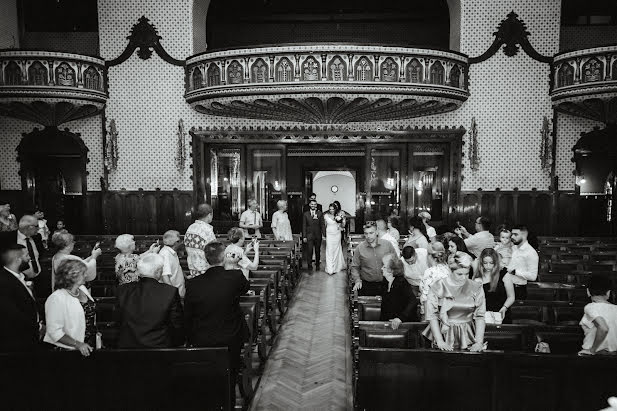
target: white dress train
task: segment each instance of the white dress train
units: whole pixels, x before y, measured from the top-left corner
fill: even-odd
[[[325,214],[324,217],[326,225],[326,264],[325,271],[329,274],[334,274],[346,268],[346,265],[342,250],[341,237],[342,236],[339,224],[335,221],[333,216],[329,214]]]

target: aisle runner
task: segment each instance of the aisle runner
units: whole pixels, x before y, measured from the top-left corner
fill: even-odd
[[[280,331],[279,339],[268,360],[262,379],[251,408],[253,410],[347,410],[352,408],[352,385],[351,376],[352,366],[350,350],[350,322],[346,289],[347,281],[345,272],[330,276],[322,272],[315,272],[312,276],[304,275]]]

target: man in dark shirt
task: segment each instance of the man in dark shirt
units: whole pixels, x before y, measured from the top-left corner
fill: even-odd
[[[374,221],[369,221],[364,226],[364,232],[365,240],[359,244],[354,251],[351,266],[351,274],[354,284],[353,291],[357,290],[359,295],[383,295],[385,284],[384,278],[382,273],[383,261],[383,257],[388,254],[396,254],[394,247],[389,241],[383,241],[378,238],[376,225]]]

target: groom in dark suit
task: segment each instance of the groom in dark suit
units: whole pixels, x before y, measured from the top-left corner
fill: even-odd
[[[303,214],[302,225],[303,241],[305,244],[305,257],[309,270],[312,270],[311,259],[312,261],[313,250],[315,250],[315,257],[316,269],[320,270],[320,253],[322,238],[325,234],[325,223],[323,213],[317,209],[317,201],[314,199],[309,202],[309,210]]]

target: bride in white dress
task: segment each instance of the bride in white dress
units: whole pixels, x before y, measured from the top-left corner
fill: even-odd
[[[346,268],[345,260],[343,255],[342,248],[341,238],[344,227],[344,218],[338,215],[338,211],[334,204],[330,204],[328,212],[324,214],[324,218],[326,226],[326,265],[325,269],[326,273],[332,275]]]

